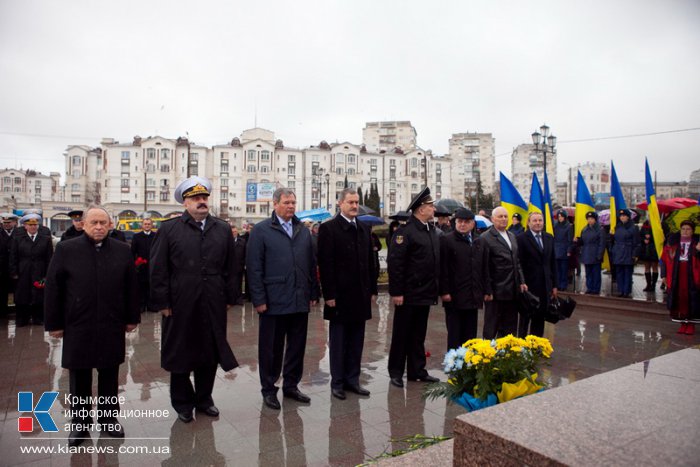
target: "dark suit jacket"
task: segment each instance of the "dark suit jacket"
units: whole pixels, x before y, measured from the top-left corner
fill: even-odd
[[[156,233],[152,231],[148,236],[143,232],[136,233],[133,237],[131,245],[131,251],[135,261],[139,257],[149,261],[150,261],[150,255],[151,247],[155,237]],[[137,269],[137,276],[140,283],[149,283],[149,268],[148,264],[144,264]]]
[[[439,283],[440,289],[440,295],[450,294],[452,301],[443,303],[446,308],[452,307],[459,310],[476,309],[482,306],[484,296],[479,279],[479,260],[482,254],[480,249],[483,245],[476,241],[478,237],[473,230],[471,243],[461,234],[455,230],[440,237],[440,244],[441,252],[440,256],[441,274]]]
[[[483,242],[481,261],[481,275],[484,294],[493,296],[494,300],[516,300],[520,285],[524,282],[522,270],[519,261],[517,237],[511,232],[507,232],[512,246],[510,248],[497,230],[492,226],[479,237],[478,242]]]
[[[542,308],[548,303],[553,288],[557,283],[557,276],[555,263],[554,246],[554,237],[546,232],[542,232],[543,250],[539,247],[533,233],[529,230],[517,237],[519,257],[525,280],[529,291],[538,297]]]
[[[238,278],[242,275],[245,269],[247,243],[246,238],[240,235],[236,238],[234,238],[234,248],[236,260],[236,265],[234,271]]]
[[[342,322],[363,321],[371,318],[371,296],[377,294],[377,290],[373,243],[371,237],[371,228],[361,222],[357,222],[357,231],[340,214],[333,219],[320,225],[318,241],[320,278],[324,300],[336,300],[336,307],[324,306],[324,318]]]

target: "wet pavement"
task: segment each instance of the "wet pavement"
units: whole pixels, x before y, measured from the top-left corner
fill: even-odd
[[[169,405],[169,375],[159,367],[160,319],[156,313],[144,313],[138,330],[127,338],[127,358],[120,371],[120,395],[124,397],[123,411],[170,410],[169,417],[121,417],[128,439],[99,438],[97,433],[83,445],[100,450],[114,449],[112,453],[21,452],[29,447],[66,448],[67,433],[42,433],[35,421],[33,433],[18,433],[17,392],[33,391],[35,404],[42,391],[58,391],[62,393],[50,412],[61,430],[65,423],[63,395],[68,389],[68,372],[60,368],[61,340],[48,337],[39,326],[15,328],[13,318],[0,320],[2,331],[0,347],[0,465],[165,465],[169,466],[216,465],[355,465],[405,445],[391,441],[416,434],[451,435],[453,419],[465,410],[444,401],[424,401],[421,397],[422,383],[407,382],[405,390],[391,387],[386,369],[393,312],[386,294],[380,294],[367,327],[361,382],[372,394],[366,398],[350,393],[343,402],[331,397],[327,337],[328,327],[318,306],[310,316],[304,374],[300,389],[311,397],[310,405],[281,398],[282,411],[273,411],[262,404],[257,369],[257,316],[249,303],[230,309],[228,337],[241,366],[228,374],[219,369],[213,397],[222,415],[215,419],[200,415],[193,423],[183,425]],[[677,325],[660,315],[640,313],[632,316],[598,312],[593,308],[578,307],[571,319],[546,327],[546,335],[552,342],[556,353],[542,375],[553,386],[564,385],[629,364],[700,344],[700,336],[676,335]],[[444,378],[441,368],[446,340],[443,309],[436,306],[431,312],[426,345],[430,374]]]

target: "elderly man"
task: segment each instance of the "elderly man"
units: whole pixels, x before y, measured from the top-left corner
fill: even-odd
[[[77,237],[83,234],[84,226],[83,216],[84,210],[73,210],[68,213],[68,215],[71,219],[73,225],[65,231],[61,237],[61,241],[62,241]]]
[[[506,230],[508,222],[508,213],[506,209],[499,206],[492,211],[492,218],[493,225],[481,235],[478,242],[482,242],[481,270],[481,279],[485,304],[483,339],[489,339],[517,333],[518,320],[517,301],[517,294],[527,290],[519,260],[516,236]]]
[[[552,235],[544,232],[544,218],[541,212],[531,212],[528,217],[528,231],[517,237],[520,264],[530,292],[539,298],[539,309],[531,316],[523,312],[520,316],[518,327],[518,337],[524,337],[530,334],[543,338],[545,323],[545,314],[551,298],[557,296],[557,272],[554,251],[554,239]]]
[[[388,257],[389,293],[395,307],[388,367],[391,384],[397,387],[404,387],[403,376],[405,370],[409,381],[435,382],[439,379],[429,375],[425,368],[426,362],[424,343],[430,306],[436,304],[439,292],[438,281],[440,274],[440,240],[435,228],[428,223],[434,216],[435,209],[429,188],[425,187],[412,201],[409,207],[412,215],[405,226],[396,231],[392,238]]]
[[[80,412],[92,414],[90,402],[85,402],[92,394],[92,369],[98,370],[98,392],[97,419],[102,431],[113,437],[124,437],[124,431],[114,415],[120,409],[117,401],[119,365],[125,361],[125,332],[132,332],[140,321],[135,270],[129,247],[125,244],[108,238],[109,215],[102,207],[90,207],[85,214],[85,235],[59,243],[48,269],[45,293],[45,328],[53,338],[63,338],[62,367],[69,369],[70,395],[83,400],[71,406],[74,412],[69,439],[69,446],[78,446],[88,437],[93,417],[81,417]]]
[[[447,338],[447,350],[460,347],[466,341],[477,336],[478,310],[483,304],[483,294],[478,276],[478,267],[481,254],[475,230],[475,217],[472,211],[460,207],[455,212],[455,230],[448,234],[440,237],[440,255],[441,261],[440,292],[446,316]]]
[[[16,327],[27,326],[31,317],[32,325],[43,325],[44,282],[48,266],[53,253],[53,245],[50,236],[39,235],[40,216],[36,214],[28,214],[21,218],[23,228],[16,236],[11,244],[9,266],[11,278],[16,280],[16,285],[14,293],[14,298],[16,313]]]
[[[238,364],[226,338],[227,322],[227,304],[234,305],[238,292],[235,282],[235,257],[233,239],[229,224],[210,215],[208,202],[212,186],[208,179],[194,176],[182,181],[175,189],[174,198],[186,208],[182,216],[162,222],[152,245],[150,260],[150,308],[161,312],[163,316],[161,354],[161,367],[171,373],[170,388],[171,404],[178,413],[179,420],[187,424],[193,420],[193,410],[208,416],[217,417],[219,412],[213,401],[212,395],[218,364],[225,372],[234,369]],[[190,373],[194,373],[194,388],[190,379]]]
[[[142,311],[147,311],[150,292],[150,282],[148,261],[150,261],[150,253],[155,234],[152,230],[154,221],[150,218],[145,218],[142,222],[142,231],[135,234],[132,239],[131,249],[137,269],[137,273]]]
[[[340,211],[334,219],[321,225],[318,240],[320,277],[325,304],[324,309],[324,319],[329,320],[329,340],[331,383],[332,396],[342,400],[346,398],[345,389],[363,396],[369,395],[369,391],[361,387],[359,380],[362,354],[364,342],[366,320],[371,319],[371,303],[373,296],[377,296],[377,290],[373,243],[371,237],[371,227],[357,220],[359,201],[359,196],[355,188],[346,188],[340,193],[338,203]]]
[[[10,248],[14,234],[18,231],[15,228],[17,224],[17,216],[11,213],[7,212],[0,214],[2,225],[2,229],[0,232],[0,318],[5,317],[8,312],[8,293],[13,289],[12,282],[9,271],[9,262]]]
[[[264,405],[277,411],[281,408],[277,395],[277,381],[283,371],[283,396],[304,403],[310,402],[310,398],[299,390],[298,385],[302,376],[310,307],[317,303],[319,291],[316,273],[316,261],[313,249],[311,235],[295,215],[296,197],[292,189],[278,188],[273,194],[274,211],[270,217],[256,225],[249,238],[246,265],[252,303],[259,317],[259,339],[258,350],[261,387]]]

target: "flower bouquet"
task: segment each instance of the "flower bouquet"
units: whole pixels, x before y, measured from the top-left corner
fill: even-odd
[[[41,279],[33,282],[33,287],[37,289],[41,290],[45,288],[45,279]]]
[[[136,258],[135,263],[137,270],[141,268],[141,266],[146,265],[148,262],[148,260],[140,256]]]
[[[541,363],[550,357],[553,350],[549,340],[531,335],[523,339],[510,335],[494,340],[472,339],[464,343],[460,348],[449,350],[443,359],[444,371],[449,375],[448,382],[432,383],[426,387],[423,397],[428,399],[447,398],[461,405],[470,411],[476,410],[540,391],[544,388],[544,383],[538,382],[538,370]]]

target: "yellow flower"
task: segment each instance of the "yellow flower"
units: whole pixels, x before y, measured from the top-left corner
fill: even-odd
[[[484,341],[481,339],[475,338],[467,341],[463,344],[462,343],[462,347],[467,348],[468,348],[475,344],[476,343]]]
[[[496,344],[496,348],[500,350],[503,349],[507,349],[513,347],[523,347],[528,343],[523,339],[519,338],[510,334],[501,338],[497,339]]]
[[[483,359],[484,358],[480,355],[473,355],[470,360],[473,366],[474,365],[478,365]]]
[[[510,351],[514,353],[518,353],[522,351],[522,347],[518,346],[514,346],[510,348]]]

